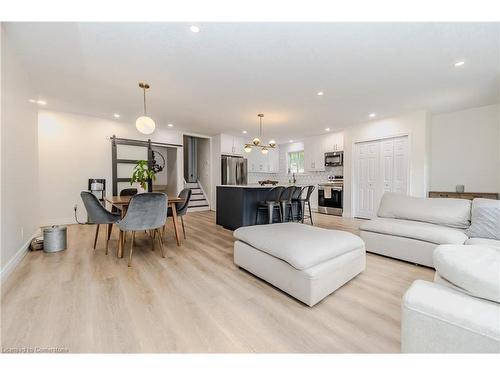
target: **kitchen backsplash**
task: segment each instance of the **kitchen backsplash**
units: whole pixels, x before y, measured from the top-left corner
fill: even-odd
[[[328,181],[328,175],[343,175],[343,167],[333,167],[323,172],[308,172],[301,174],[296,174],[297,185],[316,185],[320,183],[324,183]],[[248,184],[255,184],[262,180],[276,180],[282,185],[288,185],[290,179],[292,179],[292,175],[285,173],[278,173],[274,174],[264,173],[248,173]]]

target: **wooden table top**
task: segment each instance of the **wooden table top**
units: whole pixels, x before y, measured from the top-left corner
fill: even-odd
[[[128,205],[130,200],[133,196],[109,196],[105,198],[107,202],[108,202],[114,205]],[[168,203],[179,203],[184,202],[184,199],[179,197],[168,197]]]

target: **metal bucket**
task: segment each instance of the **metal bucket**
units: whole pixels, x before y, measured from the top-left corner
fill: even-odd
[[[54,226],[48,227],[43,229],[43,236],[44,240],[43,249],[44,252],[56,252],[61,251],[66,249],[67,243],[67,228],[64,226]]]

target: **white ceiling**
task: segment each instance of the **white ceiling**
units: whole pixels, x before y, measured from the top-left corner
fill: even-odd
[[[157,123],[173,122],[178,129],[210,135],[222,132],[238,134],[244,129],[249,130],[249,136],[258,130],[257,112],[265,112],[264,129],[266,137],[282,140],[324,133],[324,128],[339,129],[368,120],[368,113],[376,112],[379,119],[418,109],[425,109],[436,113],[499,102],[500,52],[499,23],[200,23],[200,33],[192,33],[187,23],[11,23],[6,26],[5,35],[16,40],[24,67],[29,71],[35,88],[51,109],[109,118],[116,112],[121,114],[121,120],[132,125],[142,110],[142,94],[136,83],[141,80],[149,82],[153,88],[148,92],[149,113]],[[464,59],[466,63],[462,68],[454,68],[454,62]],[[317,91],[323,91],[325,96],[316,96]]]

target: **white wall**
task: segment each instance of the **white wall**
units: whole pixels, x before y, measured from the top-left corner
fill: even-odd
[[[430,163],[428,141],[428,119],[426,111],[418,111],[409,114],[377,121],[373,121],[346,128],[344,132],[344,216],[348,217],[352,216],[353,200],[352,190],[353,186],[353,158],[352,156],[354,143],[362,141],[372,140],[408,134],[410,139],[410,172],[409,185],[410,195],[426,197],[428,186],[428,172]]]
[[[17,58],[14,44],[10,41],[7,27],[2,23],[1,30],[1,93],[1,188],[1,258],[2,280],[9,273],[25,253],[31,238],[39,231],[38,190],[38,158],[37,135],[37,106],[27,101],[34,96],[27,73],[23,69]]]
[[[78,204],[80,217],[83,221],[86,216],[79,194],[83,190],[87,190],[88,178],[106,178],[108,195],[112,194],[111,143],[108,138],[114,135],[123,138],[146,140],[149,138],[154,141],[178,144],[182,145],[182,134],[177,131],[170,130],[166,126],[158,125],[156,131],[150,135],[144,135],[138,132],[133,124],[110,120],[65,113],[48,111],[40,111],[38,118],[40,193],[40,221],[42,225],[66,223],[74,222],[73,215],[73,205]],[[182,176],[182,168],[183,162],[182,149],[177,149],[177,176]],[[183,186],[182,181],[178,181],[177,193]]]
[[[500,192],[500,163],[499,159],[500,149],[500,132],[499,105],[497,104],[432,116],[431,124],[431,160],[432,164],[430,190],[445,191],[454,191],[457,184],[464,184],[466,191],[475,192]]]

